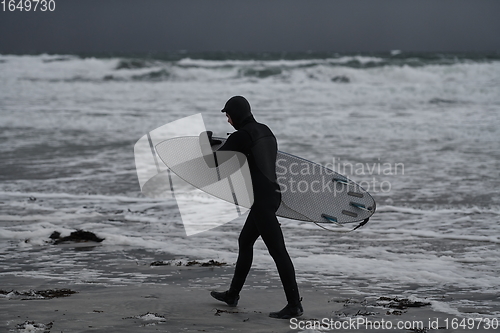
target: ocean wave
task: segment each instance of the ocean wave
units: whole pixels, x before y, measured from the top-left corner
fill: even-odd
[[[257,119],[269,125],[275,132],[282,150],[325,164],[356,165],[404,163],[404,174],[392,174],[350,171],[355,181],[387,181],[391,188],[373,185],[379,208],[367,226],[348,234],[328,233],[311,223],[280,219],[289,251],[297,265],[298,277],[361,291],[359,277],[367,278],[366,292],[372,293],[376,288],[397,293],[416,289],[435,290],[439,298],[447,287],[492,290],[498,283],[499,266],[494,259],[499,256],[500,204],[498,197],[498,125],[499,95],[500,58],[408,55],[403,52],[395,55],[364,55],[246,56],[220,53],[218,57],[206,57],[185,53],[175,57],[135,56],[89,57],[57,55],[17,56],[0,54],[0,92],[2,103],[2,155],[6,160],[0,191],[0,244],[6,269],[15,274],[81,280],[82,268],[76,265],[71,276],[65,268],[55,269],[53,264],[68,256],[66,250],[46,242],[55,230],[66,236],[76,229],[88,230],[106,239],[95,251],[80,253],[83,259],[96,264],[95,274],[100,278],[96,251],[115,258],[116,249],[156,256],[235,262],[237,253],[237,238],[244,218],[187,238],[176,201],[171,198],[156,200],[142,197],[134,166],[133,146],[137,139],[152,129],[190,114],[202,112],[207,128],[221,135],[231,128],[219,110],[231,94],[243,94],[250,99]],[[276,274],[275,266],[262,241],[255,245],[255,266]],[[178,195],[176,199],[203,205],[212,203]],[[43,263],[34,251],[54,259]],[[203,214],[203,209],[194,209],[182,214]]]
[[[18,79],[36,82],[63,82],[67,83],[78,82],[177,81],[181,82],[188,81],[210,82],[216,80],[272,80],[280,82],[301,82],[314,81],[341,83],[378,84],[382,82],[443,82],[456,82],[460,85],[465,86],[479,79],[494,83],[497,79],[499,59],[480,59],[445,56],[410,57],[399,55],[393,56],[371,56],[367,55],[335,56],[322,58],[292,59],[197,59],[186,57],[175,60],[147,58],[122,58],[116,57],[106,58],[80,57],[72,55],[54,55],[22,56],[0,55],[0,63],[4,76],[10,79]],[[430,104],[445,104],[453,100],[445,97],[432,97],[428,99]]]
[[[151,67],[156,66],[156,63],[149,60],[139,59],[120,59],[118,63],[115,68],[116,70],[127,69],[136,69],[147,68]]]
[[[134,75],[131,76],[131,79],[135,81],[161,81],[168,80],[172,78],[172,74],[166,69],[159,69],[142,74]]]
[[[472,206],[468,207],[450,207],[436,206],[424,208],[417,208],[405,206],[380,205],[376,208],[378,213],[384,212],[385,213],[395,212],[400,213],[417,215],[426,214],[479,214],[486,213],[500,215],[500,207],[495,206],[487,207]]]
[[[270,67],[266,68],[250,68],[240,69],[238,74],[244,77],[266,78],[281,75],[283,71],[281,68],[275,67]]]
[[[66,61],[70,61],[78,58],[74,57],[76,56],[72,56],[68,55],[69,56],[57,56],[46,58],[48,57],[45,57],[41,60],[45,63],[58,62]]]

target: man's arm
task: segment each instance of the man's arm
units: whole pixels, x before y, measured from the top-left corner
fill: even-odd
[[[212,138],[212,131],[206,131],[201,133],[200,132],[199,140],[201,151],[206,164],[211,168],[217,167],[230,159],[234,156],[237,155],[240,160],[240,163],[244,163],[245,157],[250,150],[251,144],[251,136],[246,132],[242,131],[238,131],[230,135],[222,147],[220,147],[217,151],[213,151],[212,148],[214,140]]]
[[[236,131],[230,135],[222,147],[221,147],[216,151],[234,151],[242,153],[246,156],[250,150],[251,144],[251,138],[249,134],[245,131]]]
[[[240,163],[244,163],[245,157],[250,150],[251,144],[251,137],[247,132],[243,131],[237,131],[229,136],[225,143],[218,150],[213,152],[213,156],[210,154],[204,156],[206,162],[209,167],[215,167],[222,164],[230,159],[234,156],[237,155],[240,160]],[[235,154],[237,153],[243,154],[244,155]]]

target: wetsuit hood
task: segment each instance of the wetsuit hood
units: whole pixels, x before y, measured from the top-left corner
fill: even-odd
[[[227,101],[224,107],[221,111],[226,113],[230,116],[234,126],[237,130],[250,120],[254,120],[251,112],[251,108],[249,103],[244,97],[240,96],[234,96]]]

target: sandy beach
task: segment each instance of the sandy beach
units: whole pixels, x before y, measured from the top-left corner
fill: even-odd
[[[114,257],[101,261],[107,274],[119,276],[131,273],[150,277],[147,283],[127,283],[126,279],[119,283],[100,282],[99,278],[76,284],[67,284],[62,273],[60,279],[32,278],[3,275],[1,279],[2,296],[0,300],[0,331],[5,332],[223,332],[324,332],[330,331],[389,332],[465,332],[471,330],[451,329],[452,316],[434,310],[431,305],[387,295],[362,296],[325,286],[318,286],[302,283],[301,287],[305,314],[297,320],[278,320],[267,317],[269,312],[278,310],[286,303],[279,279],[261,270],[252,270],[237,307],[232,308],[211,298],[209,290],[223,290],[229,283],[234,266],[230,265],[204,267],[201,262],[192,263],[170,260],[151,261],[134,258]],[[440,324],[434,329],[430,329],[437,319]],[[450,327],[446,330],[446,319]],[[82,275],[87,270],[83,266]],[[401,330],[397,325],[405,325]]]

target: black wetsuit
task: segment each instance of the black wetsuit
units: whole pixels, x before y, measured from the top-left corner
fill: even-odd
[[[243,153],[247,156],[252,182],[254,202],[238,239],[239,251],[235,271],[230,290],[235,293],[240,293],[252,264],[253,256],[253,245],[260,235],[275,262],[289,304],[298,304],[299,296],[293,264],[286,249],[283,234],[275,214],[281,202],[281,195],[279,186],[276,179],[276,168],[277,144],[275,136],[266,125],[256,122],[253,116],[248,116],[235,126],[239,130],[231,134],[219,151],[235,151]]]

